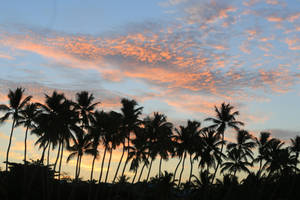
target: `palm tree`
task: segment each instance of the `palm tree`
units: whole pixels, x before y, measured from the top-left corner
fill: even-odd
[[[291,143],[292,143],[291,147],[290,147],[292,152],[295,153],[296,160],[295,165],[296,169],[297,167],[297,165],[299,161],[298,160],[299,155],[300,151],[300,136],[296,136],[295,138],[291,139]]]
[[[211,121],[214,123],[208,128],[212,128],[216,129],[218,134],[221,135],[223,143],[222,144],[221,148],[221,152],[223,152],[224,140],[224,135],[227,128],[233,128],[237,130],[239,130],[239,126],[243,126],[244,124],[245,123],[236,120],[236,116],[240,115],[239,114],[238,110],[233,112],[234,107],[229,104],[222,103],[220,107],[221,108],[217,108],[215,105],[216,118],[206,118],[205,121]],[[217,167],[216,167],[212,181],[214,181],[217,171],[221,162],[218,162]]]
[[[288,148],[283,148],[284,142],[283,142],[278,139],[274,138],[270,140],[267,150],[266,163],[263,165],[263,169],[265,169],[269,172],[268,177],[275,174],[282,175],[285,173],[290,173],[295,170],[297,171],[297,170],[296,166],[295,168],[296,156],[292,155],[290,149]]]
[[[128,162],[129,151],[131,134],[136,132],[134,131],[140,126],[141,122],[141,119],[140,121],[139,117],[142,113],[142,111],[143,107],[138,107],[138,103],[134,100],[131,100],[123,98],[121,101],[122,106],[121,110],[123,117],[122,125],[121,130],[124,135],[127,139],[127,147],[126,146],[124,141],[123,145],[123,149],[127,148],[127,152],[127,156],[122,172],[121,176],[123,176]]]
[[[240,154],[244,154],[244,157],[245,161],[249,161],[246,159],[251,158],[249,159],[253,160],[253,154],[252,150],[256,145],[257,144],[254,142],[252,137],[247,131],[243,130],[239,130],[237,134],[237,142],[235,143],[229,143],[227,146],[227,148],[229,151],[233,149],[236,149],[242,153]]]
[[[195,158],[197,159],[200,158],[199,165],[200,168],[201,166],[201,171],[206,165],[206,170],[209,174],[209,168],[211,167],[216,168],[216,163],[220,162],[220,161],[225,155],[220,151],[220,147],[224,142],[220,139],[220,135],[216,133],[217,132],[213,129],[205,128],[201,130],[201,141],[198,141],[202,143],[203,144],[197,145],[197,146]]]
[[[90,135],[85,134],[81,128],[78,128],[75,132],[75,137],[73,140],[73,145],[66,148],[72,153],[68,155],[67,162],[68,162],[76,156],[77,156],[77,159],[75,173],[75,180],[79,180],[78,179],[80,175],[80,172],[82,156],[85,154],[89,154],[89,151],[86,150],[89,149],[89,148],[91,144],[90,141]]]
[[[107,182],[109,173],[112,156],[112,151],[118,146],[119,146],[122,141],[120,137],[119,138],[120,132],[120,128],[122,121],[122,116],[121,114],[117,112],[112,111],[108,113],[106,123],[104,123],[104,142],[106,147],[108,147],[110,155],[105,179],[105,183]]]
[[[3,105],[5,104],[0,105],[0,111],[5,112],[7,113],[2,117],[0,119],[0,123],[2,123],[8,119],[11,115],[13,120],[10,135],[9,142],[6,155],[6,172],[8,169],[8,167],[9,153],[11,145],[14,128],[20,117],[19,115],[21,110],[23,110],[24,106],[29,102],[32,97],[33,96],[28,96],[23,99],[25,88],[24,90],[21,86],[14,91],[10,90],[9,91],[8,97],[9,101],[9,105]]]
[[[89,92],[85,91],[80,91],[82,92],[76,93],[76,101],[74,104],[75,108],[79,115],[81,129],[83,134],[87,133],[87,132],[92,120],[93,120],[94,110],[97,105],[101,103],[99,102],[93,103],[94,98],[93,94],[89,94]],[[91,180],[92,180],[94,165],[95,160],[98,154],[97,148],[99,143],[97,140],[97,134],[93,136],[96,136],[94,137],[86,136],[80,137],[83,139],[88,137],[87,141],[83,140],[81,141],[85,141],[87,146],[86,147],[86,153],[94,156],[93,158],[91,176]],[[90,143],[88,140],[93,138],[94,143]],[[79,173],[80,171],[80,167],[81,159],[80,157],[79,168]],[[90,146],[94,146],[91,149]],[[78,173],[77,177],[77,179],[79,175]],[[98,131],[95,132],[93,133],[98,133],[96,132]]]
[[[147,148],[147,138],[143,130],[145,129],[141,128],[140,129],[139,131],[136,131],[136,136],[132,141],[132,145],[129,150],[129,155],[128,159],[131,160],[130,170],[133,171],[134,171],[134,176],[132,180],[132,183],[134,183],[137,173],[139,165],[142,162],[144,162],[138,181],[139,183],[142,174],[143,168],[148,164],[148,160],[149,154]]]
[[[229,171],[230,174],[233,173],[233,176],[236,176],[236,172],[243,171],[248,173],[249,175],[250,171],[247,167],[251,167],[252,165],[251,163],[247,161],[246,154],[242,151],[236,148],[231,148],[233,149],[227,149],[227,156],[226,158],[227,162],[222,163],[221,168],[222,166],[221,173],[222,173],[225,171]]]
[[[80,93],[76,93],[76,99],[75,108],[79,113],[82,128],[85,128],[89,126],[92,119],[95,107],[99,104],[101,103],[99,102],[97,102],[93,103],[94,98],[93,94],[89,94],[89,92],[85,91],[81,91]]]
[[[191,180],[192,176],[193,160],[192,155],[196,150],[196,146],[200,144],[201,146],[201,142],[199,142],[200,137],[199,136],[201,123],[197,121],[192,121],[188,120],[187,125],[186,127],[182,126],[180,126],[178,130],[176,127],[175,131],[177,135],[175,135],[175,139],[177,143],[177,147],[176,151],[183,152],[183,157],[182,168],[178,181],[178,185],[180,185],[183,172],[184,168],[185,160],[188,153],[190,156],[190,162],[191,166],[190,170],[189,183]]]
[[[268,147],[270,140],[270,135],[272,135],[268,132],[261,132],[260,135],[260,137],[255,139],[258,147],[258,156],[252,161],[255,163],[259,162],[259,168],[257,172],[257,175],[261,175],[263,163],[263,161],[267,159],[267,153]]]
[[[93,154],[93,158],[91,172],[90,178],[91,182],[93,180],[93,176],[95,160],[96,160],[99,154],[98,147],[101,142],[103,133],[103,110],[102,112],[96,111],[94,114],[94,116],[91,121],[91,125],[89,128],[89,134],[91,138],[91,145],[89,149],[86,151],[89,151],[92,156]]]
[[[59,145],[57,156],[54,166],[54,171],[59,160],[59,168],[58,172],[59,172],[58,178],[60,179],[61,166],[63,157],[64,149],[65,146],[70,146],[69,143],[70,139],[75,140],[72,132],[77,130],[79,121],[78,114],[74,106],[74,103],[66,99],[63,93],[58,93],[54,90],[51,96],[45,95],[46,99],[45,101],[45,105],[39,104],[42,107],[43,111],[49,120],[49,123],[52,123],[56,129],[55,134],[57,140]],[[45,132],[54,134],[54,131]]]
[[[20,111],[20,117],[16,125],[17,126],[23,125],[26,129],[25,133],[24,146],[24,162],[26,165],[27,159],[26,160],[27,151],[27,140],[28,130],[31,129],[36,128],[35,121],[41,112],[42,111],[38,109],[38,105],[34,103],[29,103],[31,104],[27,104],[24,109]]]

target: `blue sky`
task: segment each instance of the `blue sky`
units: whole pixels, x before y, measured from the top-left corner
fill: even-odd
[[[299,117],[300,88],[299,84],[300,72],[300,0],[245,0],[241,1],[209,0],[168,0],[143,1],[137,0],[125,1],[121,0],[115,1],[53,1],[20,1],[12,0],[3,2],[0,8],[0,101],[5,104],[8,90],[21,86],[25,87],[27,94],[33,94],[36,100],[42,100],[45,92],[49,93],[56,89],[64,92],[71,98],[76,92],[82,90],[92,91],[101,102],[104,109],[118,110],[120,106],[119,102],[122,97],[134,98],[143,106],[145,115],[158,111],[165,113],[171,121],[177,124],[184,124],[187,119],[195,119],[202,120],[206,117],[214,115],[213,105],[218,105],[224,101],[233,104],[241,113],[240,119],[246,123],[245,128],[254,134],[264,130],[274,131],[275,136],[286,140],[287,136],[292,137],[300,132]],[[8,135],[8,126],[1,126],[1,133]],[[1,140],[1,152],[5,151],[7,141]],[[15,136],[21,141],[22,135],[21,131]],[[234,133],[228,133],[228,137],[234,137]]]

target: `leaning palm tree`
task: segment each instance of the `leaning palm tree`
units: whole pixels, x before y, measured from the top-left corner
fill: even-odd
[[[12,140],[12,138],[15,126],[18,121],[20,112],[24,107],[30,100],[32,97],[33,96],[28,96],[23,99],[25,88],[24,90],[21,86],[14,91],[10,90],[9,91],[8,97],[9,101],[9,105],[3,105],[5,104],[0,105],[0,111],[5,112],[7,113],[2,117],[0,119],[0,123],[2,123],[8,119],[11,115],[13,120],[10,135],[9,142],[6,155],[6,171],[8,170],[9,154],[10,149]]]
[[[233,111],[234,107],[229,104],[222,103],[220,107],[221,108],[219,108],[215,106],[216,118],[206,118],[205,121],[210,121],[214,123],[208,128],[213,128],[217,130],[217,132],[222,138],[223,143],[221,147],[221,152],[223,152],[224,140],[224,135],[227,128],[233,128],[237,130],[239,130],[239,126],[243,126],[244,124],[245,123],[236,120],[236,116],[240,115],[238,111]],[[218,162],[217,166],[215,170],[214,175],[212,179],[213,182],[217,172],[217,171],[221,162]]]
[[[24,161],[25,165],[27,161],[26,157],[27,153],[27,140],[28,130],[31,129],[36,128],[36,126],[35,121],[41,112],[41,111],[42,110],[38,109],[38,105],[34,103],[29,103],[31,104],[27,104],[24,109],[20,111],[20,117],[16,125],[17,126],[23,125],[26,129],[25,133],[24,146]]]

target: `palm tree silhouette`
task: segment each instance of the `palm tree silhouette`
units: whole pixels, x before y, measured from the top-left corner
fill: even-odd
[[[259,162],[259,168],[257,172],[257,175],[261,175],[263,165],[263,161],[267,159],[267,155],[268,147],[270,140],[270,135],[272,135],[268,132],[261,132],[260,135],[260,137],[255,139],[258,147],[258,156],[252,161],[255,163]]]
[[[25,133],[24,146],[24,162],[26,165],[27,160],[26,155],[27,157],[27,140],[28,130],[31,129],[36,128],[35,120],[36,120],[39,115],[42,112],[39,108],[38,110],[38,105],[34,103],[29,103],[31,104],[27,104],[24,109],[20,111],[20,115],[19,119],[16,124],[16,126],[18,126],[23,125],[26,129]]]
[[[141,162],[145,162],[142,168],[143,170],[144,166],[148,164],[148,158],[149,154],[147,146],[147,136],[146,136],[143,128],[138,129],[140,130],[136,130],[136,137],[131,141],[133,145],[130,147],[129,148],[129,155],[128,159],[131,160],[130,170],[133,171],[134,171],[134,176],[132,180],[132,183],[134,183],[137,173],[139,165]],[[142,169],[139,177],[138,180],[139,183],[142,173]]]
[[[0,119],[0,123],[2,123],[8,119],[11,115],[13,120],[10,135],[9,142],[6,155],[6,171],[8,170],[9,154],[10,149],[11,145],[14,128],[20,117],[20,111],[23,110],[24,106],[29,102],[32,97],[33,96],[28,96],[23,99],[25,89],[24,89],[21,87],[20,87],[15,90],[16,91],[9,90],[8,97],[9,101],[9,105],[5,105],[5,104],[0,105],[0,111],[5,112],[7,113],[2,117]]]
[[[284,143],[278,139],[274,138],[272,138],[269,143],[267,150],[266,162],[263,166],[263,169],[265,169],[269,172],[268,177],[269,177],[276,174],[278,175],[282,175],[286,173],[288,174],[294,171],[294,170],[298,171],[297,170],[296,166],[295,168],[296,156],[292,155],[290,149],[291,148],[285,148],[283,147]]]
[[[222,166],[221,173],[228,170],[231,175],[233,172],[233,176],[236,176],[236,172],[243,171],[248,173],[249,175],[250,171],[247,167],[251,167],[252,165],[251,163],[247,161],[246,154],[242,151],[237,148],[233,148],[231,149],[227,149],[227,153],[226,162],[222,163],[221,168]]]
[[[244,158],[247,162],[249,157],[252,161],[253,159],[253,154],[252,150],[256,145],[252,137],[247,131],[243,130],[239,130],[237,134],[237,142],[235,143],[229,143],[227,144],[227,148],[229,151],[233,149],[236,149],[242,153],[240,154],[244,154]]]
[[[196,153],[195,158],[200,158],[199,165],[200,166],[202,170],[206,165],[206,170],[209,174],[209,171],[210,167],[216,168],[216,163],[220,162],[220,160],[225,156],[220,150],[220,146],[225,142],[221,140],[220,139],[220,135],[216,133],[217,132],[213,129],[205,128],[201,130],[201,140],[201,144],[197,145]]]
[[[119,146],[122,141],[120,137],[119,138],[120,132],[120,128],[122,121],[122,116],[119,112],[110,111],[107,116],[106,123],[104,123],[104,139],[105,147],[108,147],[109,153],[110,154],[109,159],[106,175],[105,179],[105,183],[107,182],[109,173],[112,156],[112,151],[118,146]]]
[[[229,143],[227,146],[227,150],[228,158],[227,156],[226,160],[230,160],[222,164],[222,168],[221,172],[227,170],[234,173],[233,175],[235,176],[237,171],[244,171],[250,173],[250,172],[247,167],[248,166],[252,166],[252,164],[248,161],[249,157],[252,161],[253,159],[253,154],[252,150],[256,145],[256,143],[254,142],[252,137],[247,131],[243,130],[239,130],[237,134],[236,143]]]
[[[296,136],[296,137],[291,139],[291,142],[292,144],[290,148],[293,153],[295,153],[295,160],[296,158],[295,166],[297,169],[297,164],[300,162],[298,161],[300,150],[300,136]]]
[[[134,134],[136,129],[138,128],[141,123],[141,121],[139,118],[139,117],[142,113],[142,111],[143,107],[138,107],[138,103],[134,100],[131,100],[124,98],[121,101],[122,106],[121,110],[123,117],[122,125],[121,130],[123,135],[124,134],[127,140],[127,147],[126,146],[124,142],[123,144],[123,148],[127,148],[127,155],[124,166],[122,172],[121,176],[123,176],[127,165],[128,163],[129,150],[130,144],[131,134]]]
[[[77,156],[76,166],[75,171],[75,180],[77,181],[80,175],[81,163],[82,157],[84,154],[88,154],[88,152],[87,150],[90,146],[91,145],[90,140],[90,135],[84,133],[82,129],[78,127],[76,131],[74,131],[75,138],[74,136],[73,141],[72,139],[73,144],[72,146],[68,146],[67,149],[71,152],[67,158],[67,163],[76,156]]]
[[[217,108],[215,105],[216,118],[206,118],[205,121],[211,121],[214,123],[208,128],[213,128],[217,130],[217,133],[221,135],[222,139],[223,142],[224,140],[224,135],[227,128],[227,127],[237,129],[235,130],[239,130],[239,126],[243,126],[244,124],[245,123],[236,120],[236,116],[240,115],[239,114],[238,110],[233,112],[234,107],[229,104],[222,103],[220,107],[221,108]],[[215,177],[220,164],[222,163],[218,162],[217,167],[216,167],[212,181],[214,181],[214,179]],[[221,150],[222,153],[223,151],[223,149],[224,143],[222,143]]]
[[[183,157],[182,168],[178,181],[178,185],[180,185],[183,172],[184,168],[185,161],[187,154],[187,152],[190,156],[190,162],[191,166],[190,171],[189,182],[191,181],[192,175],[193,160],[192,155],[196,150],[196,146],[200,144],[201,145],[199,134],[200,134],[200,130],[199,129],[201,125],[201,123],[197,121],[192,121],[188,120],[187,122],[187,126],[180,126],[178,130],[176,127],[175,131],[177,135],[175,135],[175,139],[177,143],[177,147],[176,151],[179,151],[180,153],[179,155],[183,153]]]
[[[93,180],[93,176],[95,160],[96,160],[99,154],[98,148],[100,143],[102,142],[103,130],[103,122],[104,124],[103,117],[103,112],[97,111],[94,114],[92,119],[91,120],[91,125],[89,128],[89,134],[91,138],[91,141],[90,148],[86,150],[93,156],[93,158],[92,165],[90,178],[91,182]]]

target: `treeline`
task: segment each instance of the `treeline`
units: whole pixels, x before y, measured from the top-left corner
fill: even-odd
[[[158,176],[150,178],[153,180],[167,177],[168,182],[183,187],[190,184],[195,185],[215,184],[222,183],[221,179],[216,178],[218,174],[223,175],[224,179],[237,180],[237,175],[242,172],[246,174],[246,180],[249,176],[268,179],[285,176],[297,175],[300,171],[297,167],[300,148],[300,136],[295,136],[289,145],[276,138],[272,138],[269,132],[261,132],[258,138],[254,137],[241,127],[245,124],[238,120],[239,113],[232,105],[224,103],[215,107],[215,116],[204,120],[209,121],[211,125],[207,127],[202,127],[201,122],[188,120],[186,125],[182,125],[176,128],[167,119],[167,115],[157,112],[142,119],[142,107],[134,100],[122,98],[120,112],[112,111],[107,112],[98,109],[101,105],[92,94],[86,91],[78,92],[74,101],[66,98],[64,94],[54,91],[51,95],[45,94],[45,99],[43,103],[37,103],[31,102],[32,96],[24,96],[24,87],[9,91],[8,96],[9,103],[5,105],[0,105],[0,109],[3,115],[0,119],[1,124],[12,118],[12,123],[5,162],[5,171],[9,172],[9,155],[14,129],[19,126],[25,127],[24,142],[24,165],[29,165],[27,157],[27,139],[28,133],[36,135],[38,139],[35,143],[41,151],[41,156],[37,163],[49,166],[57,175],[57,180],[61,179],[62,165],[64,154],[68,154],[66,162],[76,158],[76,165],[74,173],[74,181],[80,181],[81,165],[84,156],[92,156],[91,170],[89,178],[91,182],[95,181],[107,183],[109,173],[113,173],[112,183],[129,181],[124,174],[128,169],[134,173],[130,183],[141,182],[149,182],[153,161],[159,159]],[[171,174],[162,171],[162,162],[178,157],[178,162]],[[118,148],[123,150],[116,169],[112,171],[110,167],[113,152]],[[225,140],[225,133],[228,127],[236,131],[236,142],[229,142]],[[99,178],[94,180],[94,164],[99,157],[101,161]],[[191,167],[186,183],[182,183],[184,169],[187,161]],[[100,156],[100,148],[105,150]],[[107,156],[109,161],[104,162]],[[103,170],[106,164],[107,171]],[[55,158],[50,160],[51,155]],[[142,176],[146,177],[143,181]]]

